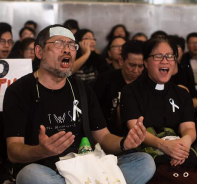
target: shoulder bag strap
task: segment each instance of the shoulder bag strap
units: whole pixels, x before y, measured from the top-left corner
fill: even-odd
[[[82,113],[83,123],[83,127],[85,135],[87,136],[91,144],[93,151],[95,148],[95,141],[93,139],[90,128],[89,124],[88,107],[88,103],[87,98],[86,91],[84,83],[80,79],[76,79],[76,82],[78,87],[81,103]]]

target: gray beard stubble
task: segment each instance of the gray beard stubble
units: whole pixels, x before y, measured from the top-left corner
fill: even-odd
[[[57,76],[61,78],[65,78],[66,76],[66,78],[72,75],[72,70],[66,71],[61,71],[57,69],[49,67],[43,60],[41,63],[41,64],[43,67],[43,68]]]

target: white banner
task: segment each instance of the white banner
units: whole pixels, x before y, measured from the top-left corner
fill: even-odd
[[[30,59],[0,59],[0,111],[2,111],[3,107],[3,100],[6,89],[6,88],[18,79],[27,74],[32,72],[32,60]]]

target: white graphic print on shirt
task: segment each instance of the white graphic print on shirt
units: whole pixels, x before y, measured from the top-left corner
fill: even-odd
[[[73,114],[71,111],[65,112],[64,111],[62,115],[52,114],[48,114],[48,116],[49,124],[52,126],[46,126],[46,130],[51,130],[55,129],[59,131],[65,131],[65,130],[70,128],[78,126],[76,124],[76,120],[78,116],[78,113],[82,114],[81,108],[80,110],[79,107],[76,106],[80,103],[79,102],[78,100],[74,100],[73,103]],[[68,123],[65,122],[66,118],[69,118],[69,122],[72,122],[72,124]],[[68,122],[68,119],[67,120]]]

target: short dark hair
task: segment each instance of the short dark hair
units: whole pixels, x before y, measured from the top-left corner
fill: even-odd
[[[143,56],[143,48],[144,42],[136,40],[131,40],[124,43],[126,44],[123,44],[121,54],[121,56],[124,61],[128,58],[128,54],[130,53],[137,54],[142,54]]]
[[[77,31],[75,35],[75,37],[77,41],[78,42],[82,41],[83,36],[87,33],[89,32],[93,34],[94,37],[94,35],[93,31],[92,31],[88,29],[81,29]]]
[[[126,41],[125,38],[124,38],[120,36],[115,36],[117,37],[113,37],[109,42],[107,46],[107,50],[110,50],[112,44],[114,40],[120,38]]]
[[[22,53],[25,51],[32,42],[35,42],[35,39],[33,38],[26,38],[22,40],[21,43],[21,49]]]
[[[170,46],[173,51],[173,53],[177,59],[178,57],[178,50],[177,46],[172,40],[165,38],[157,37],[159,38],[155,38],[147,40],[144,44],[143,51],[143,57],[145,61],[149,58],[149,56],[154,49],[161,43],[166,43]]]
[[[12,36],[12,28],[9,24],[4,22],[0,22],[0,39],[3,33],[4,34],[6,32],[10,32]]]
[[[29,20],[25,22],[24,26],[25,28],[27,24],[31,24],[34,25],[35,29],[37,29],[37,23],[32,20]]]
[[[69,29],[74,29],[79,30],[78,21],[74,19],[69,19],[65,21],[63,25],[65,27]]]
[[[21,37],[23,32],[25,31],[23,30],[27,30],[31,31],[35,36],[35,32],[32,28],[28,27],[24,27],[20,29],[22,30],[19,31],[19,37]]]
[[[179,35],[168,35],[168,39],[172,39],[172,40],[176,45],[180,46],[183,51],[185,50],[185,39],[182,37],[177,36]]]
[[[132,40],[136,39],[135,38],[135,37],[142,36],[143,36],[147,39],[148,39],[146,35],[144,33],[140,32],[136,33],[134,36],[133,34]]]
[[[114,33],[115,31],[118,27],[122,27],[124,29],[125,33],[125,39],[128,40],[130,35],[126,28],[123,24],[120,24],[116,25],[113,27],[112,28],[108,35],[107,35],[106,39],[109,41],[114,37]]]
[[[197,37],[197,32],[193,32],[189,34],[188,33],[186,40],[188,44],[190,38],[193,37]]]
[[[154,38],[162,37],[163,38],[167,37],[167,33],[161,30],[160,30],[153,32],[151,36],[151,39]]]

